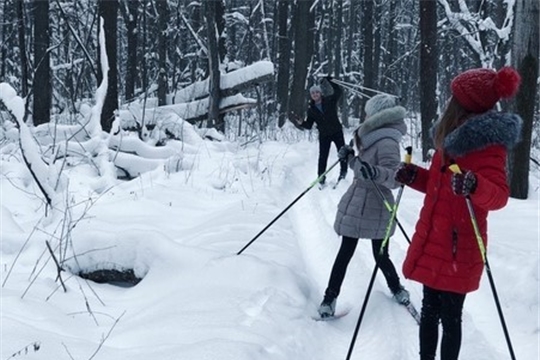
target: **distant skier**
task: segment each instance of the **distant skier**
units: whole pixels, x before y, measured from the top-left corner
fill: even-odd
[[[319,135],[318,177],[326,171],[330,148],[333,142],[338,150],[345,144],[342,126],[339,120],[337,112],[338,102],[342,94],[341,88],[333,82],[331,75],[322,79],[323,85],[329,84],[333,90],[332,94],[327,96],[323,96],[321,86],[317,85],[313,85],[310,89],[310,100],[306,119],[297,119],[298,124],[303,128],[307,129],[311,129],[314,123],[316,123]],[[341,169],[340,171],[339,180],[345,178],[347,173],[347,165],[345,161],[341,161],[340,165]],[[325,182],[325,177],[319,182],[322,186]]]
[[[466,294],[478,289],[484,265],[465,197],[469,197],[483,242],[487,246],[487,212],[505,207],[509,197],[509,188],[506,175],[506,160],[508,150],[516,144],[520,135],[522,119],[514,114],[497,112],[492,110],[500,98],[513,96],[519,87],[520,76],[514,69],[507,67],[497,72],[491,69],[471,69],[456,76],[451,83],[452,96],[447,104],[446,109],[432,129],[435,150],[429,170],[410,164],[402,164],[395,175],[396,180],[426,194],[424,203],[403,267],[404,277],[423,283],[423,295],[420,330],[420,360],[435,360],[440,321],[443,329],[440,353],[440,358],[446,360],[457,360],[461,346],[462,328],[462,312]],[[462,173],[453,173],[449,167],[455,162],[460,168]]]
[[[393,205],[394,199],[391,189],[399,187],[399,183],[394,180],[394,174],[400,163],[400,142],[407,129],[404,120],[407,111],[396,103],[397,97],[381,94],[370,99],[365,105],[366,119],[355,132],[355,139],[358,155],[354,157],[354,149],[348,145],[343,146],[338,153],[340,159],[348,162],[349,167],[354,170],[354,181],[340,200],[334,226],[335,231],[342,236],[341,246],[334,263],[324,297],[318,311],[321,317],[329,317],[334,315],[336,303],[347,268],[356,248],[359,238],[371,239],[373,256],[386,279],[388,286],[396,301],[406,305],[409,301],[409,294],[400,283],[400,279],[390,258],[387,246],[380,252],[383,241],[390,218],[390,215],[372,182],[378,186],[388,202]],[[396,225],[392,224],[392,235]]]

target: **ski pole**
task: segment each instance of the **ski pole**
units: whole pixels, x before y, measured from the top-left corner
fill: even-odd
[[[470,218],[483,262],[484,262],[489,281],[493,294],[499,316],[507,344],[510,353],[511,359],[515,360],[516,359],[502,310],[492,274],[490,266],[488,261],[486,249],[479,229],[474,210],[470,196],[468,194],[465,198]],[[454,173],[461,173],[459,166],[453,162],[448,168]]]
[[[383,201],[391,213],[390,224],[389,228],[387,228],[387,232],[389,232],[392,224],[395,219],[406,238],[409,244],[412,243],[408,237],[398,221],[397,220],[397,211],[404,189],[405,185],[403,184],[401,185],[393,208],[391,206],[385,198],[377,184],[372,180],[375,187],[378,191],[380,196],[382,197]],[[407,164],[411,163],[412,159],[412,147],[408,146],[406,149],[405,160],[403,161]],[[380,254],[382,254],[385,246],[386,246],[390,236],[386,236],[381,247]]]
[[[384,94],[398,98],[400,97],[396,95],[395,95],[385,92],[367,87],[356,84],[349,83],[341,80],[335,79],[332,79],[336,84],[341,85],[350,89],[359,88],[365,90],[371,91],[378,94]],[[368,95],[364,94],[362,94],[366,96]],[[370,97],[372,96],[367,96]]]
[[[311,183],[307,189],[306,189],[293,201],[282,211],[265,227],[238,252],[236,255],[239,255],[249,246],[284,214],[287,211],[301,198],[310,190],[323,179],[326,175],[328,173],[341,161],[337,160],[335,163],[330,166],[327,170]]]
[[[378,264],[376,261],[371,277],[366,294],[361,310],[358,321],[357,321],[351,342],[349,348],[347,355],[346,360],[349,360],[351,357],[357,336],[362,322],[369,298],[370,294],[371,293],[378,269]]]
[[[378,270],[378,262],[376,258],[375,264],[361,310],[350,345],[346,359],[349,360],[352,354],[353,350],[360,327],[365,313],[376,275]],[[398,220],[395,215],[399,204],[404,187],[404,185],[401,185],[395,205],[393,209],[390,208],[391,216],[388,223],[386,230],[385,236],[381,245],[379,256],[381,256],[384,252],[384,247],[387,246],[388,240],[389,239],[393,222]],[[412,147],[406,147],[405,163],[410,163],[412,159]],[[383,200],[387,203],[386,199],[382,196]],[[378,190],[378,188],[375,182],[373,183]],[[382,191],[380,194],[382,195]]]

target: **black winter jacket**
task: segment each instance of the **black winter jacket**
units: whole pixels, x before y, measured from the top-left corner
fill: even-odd
[[[329,137],[343,130],[337,114],[337,108],[338,102],[342,94],[341,88],[337,85],[330,81],[329,82],[334,91],[332,95],[322,97],[322,112],[317,108],[313,100],[310,100],[306,120],[299,125],[306,129],[311,129],[314,123],[316,123],[319,134],[319,138],[324,138]]]

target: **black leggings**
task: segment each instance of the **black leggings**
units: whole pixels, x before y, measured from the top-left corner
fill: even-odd
[[[423,293],[420,330],[419,329],[420,343],[420,360],[434,360],[435,358],[438,339],[438,334],[439,320],[442,324],[443,332],[441,343],[441,360],[457,360],[460,350],[462,333],[461,332],[461,325],[462,311],[465,298],[465,294],[461,294],[445,291],[441,291],[424,286]]]
[[[358,243],[358,239],[344,236],[332,269],[331,274],[326,292],[326,295],[334,297],[338,296],[343,282],[348,265],[354,253]],[[388,286],[393,294],[401,288],[400,281],[394,266],[388,255],[388,242],[382,254],[380,254],[380,249],[384,240],[381,239],[372,239],[372,251],[374,258],[385,277],[388,285]]]
[[[345,145],[344,136],[342,131],[341,131],[328,137],[320,138],[319,141],[319,147],[318,170],[318,176],[322,175],[326,170],[329,153],[332,141],[335,145],[338,152],[340,148]],[[340,161],[340,170],[343,175],[347,172],[347,161]]]

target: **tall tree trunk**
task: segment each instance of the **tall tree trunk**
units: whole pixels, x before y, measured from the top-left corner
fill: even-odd
[[[353,50],[355,42],[355,34],[357,33],[358,25],[358,20],[357,11],[360,7],[361,3],[353,1],[349,3],[349,18],[347,31],[348,35],[347,42],[347,62],[346,60],[348,77],[345,81],[354,82],[355,80],[354,76],[351,74],[356,67],[356,63],[353,59]],[[356,118],[360,118],[360,110],[361,98],[356,94],[352,96],[351,106],[352,110],[352,115]]]
[[[305,114],[306,82],[307,74],[313,52],[314,18],[314,13],[310,10],[314,0],[303,0],[297,2],[294,13],[292,23],[294,27],[294,57],[293,78],[289,103],[289,116],[303,118]]]
[[[397,0],[390,0],[390,6],[387,18],[388,19],[386,52],[383,56],[383,64],[385,65],[384,74],[381,84],[383,90],[393,94],[397,94],[399,90],[396,81],[398,82],[397,73],[394,69],[396,65],[394,63],[398,55],[398,46],[397,48],[398,41],[396,27],[397,4]]]
[[[364,57],[363,62],[363,67],[364,75],[363,86],[370,88],[374,88],[374,83],[375,75],[373,72],[373,48],[374,44],[373,29],[373,17],[374,13],[373,9],[374,5],[373,0],[367,0],[361,3],[363,4],[362,12],[362,22],[363,46],[363,53]],[[364,109],[366,98],[362,97],[361,104],[361,108]],[[362,91],[370,96],[375,94],[365,89]],[[365,115],[362,110],[361,119],[364,119]]]
[[[215,15],[214,20],[216,25],[217,33],[218,48],[219,62],[221,64],[226,60],[227,54],[226,39],[224,35],[226,21],[225,23],[225,5],[223,0],[214,0],[215,4]]]
[[[159,65],[158,74],[158,89],[157,93],[158,99],[158,105],[161,106],[166,105],[166,96],[168,92],[167,60],[168,36],[169,11],[168,0],[157,0],[156,4],[158,15],[158,67]]]
[[[335,77],[344,80],[346,80],[341,78],[344,72],[342,57],[342,39],[343,17],[343,2],[338,0],[335,4],[336,8],[335,15],[335,28],[334,32],[336,36],[334,40],[334,54],[335,60],[333,72]],[[349,128],[348,113],[347,94],[345,93],[340,99],[341,112],[340,117],[344,127]]]
[[[33,121],[35,125],[46,123],[50,122],[50,110],[52,97],[51,92],[50,59],[48,50],[50,41],[49,32],[49,0],[43,0],[34,2],[34,60],[35,72],[33,82]]]
[[[0,3],[3,5],[2,11],[2,17],[0,20],[1,27],[0,50],[0,78],[5,79],[8,73],[7,64],[8,54],[8,50],[12,44],[9,44],[10,35],[11,31],[12,17],[15,18],[14,12],[11,11],[13,7],[9,0]]]
[[[535,107],[538,100],[538,86],[537,81],[539,74],[539,28],[540,24],[539,5],[538,1],[522,0],[517,0],[516,7],[516,17],[513,48],[512,53],[513,64],[518,70],[522,78],[522,83],[515,100],[515,110],[523,119],[522,141],[516,146],[511,155],[510,162],[510,178],[511,196],[520,199],[527,199],[529,187],[529,162]]]
[[[436,9],[437,3],[433,1],[420,1],[420,32],[421,37],[420,60],[420,102],[422,130],[422,155],[423,161],[427,161],[428,150],[431,146],[431,142],[429,130],[437,115],[437,99],[436,95],[437,77],[437,11]]]
[[[139,1],[135,0],[127,1],[128,11],[128,16],[125,22],[127,30],[127,53],[126,66],[125,93],[125,99],[129,101],[133,99],[135,94],[135,85],[138,73],[137,64],[137,58],[138,36],[137,28],[138,22],[138,15]]]
[[[216,127],[217,130],[224,132],[224,126],[218,126],[219,112],[219,104],[221,100],[220,87],[219,53],[218,44],[218,31],[216,21],[216,5],[214,1],[206,1],[204,3],[207,28],[208,50],[209,74],[209,99],[208,122],[210,127]]]
[[[102,74],[101,67],[101,54],[98,50],[98,83],[101,83],[104,76],[107,76],[108,84],[106,96],[101,115],[101,123],[103,131],[109,132],[111,129],[115,111],[118,110],[118,81],[117,58],[117,24],[118,0],[99,0],[98,5],[98,14],[104,21],[103,27],[105,35],[106,51],[106,55],[108,60],[109,66],[108,74]],[[98,32],[100,27],[98,27]]]
[[[289,94],[290,56],[291,39],[289,37],[287,28],[288,26],[289,0],[278,0],[277,6],[278,8],[278,53],[277,57],[278,61],[277,86],[278,118],[278,126],[281,127],[284,125],[287,118]]]
[[[367,86],[375,89],[379,89],[380,83],[380,65],[381,61],[382,41],[381,27],[382,21],[382,6],[375,4],[373,11],[373,22],[374,26],[373,31],[373,49],[372,66],[373,82],[371,86]]]
[[[21,95],[23,98],[27,96],[28,92],[28,62],[26,54],[26,37],[25,33],[24,10],[24,0],[16,0],[17,25],[18,31],[19,49],[20,53],[21,77]]]

